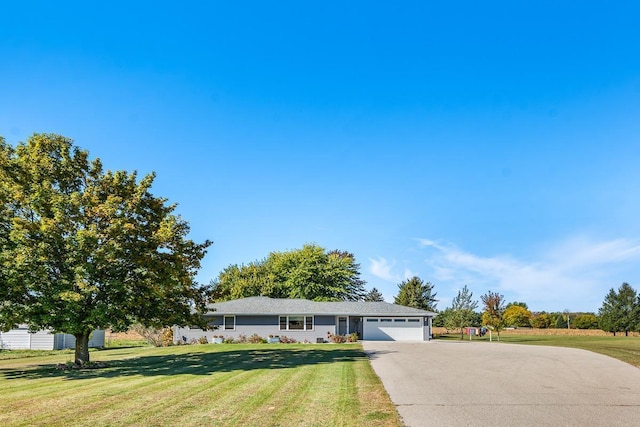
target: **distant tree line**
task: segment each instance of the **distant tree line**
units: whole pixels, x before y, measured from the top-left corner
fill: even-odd
[[[434,326],[444,327],[450,330],[461,330],[466,327],[476,327],[485,326],[490,328],[498,333],[505,328],[514,327],[553,328],[598,329],[616,334],[624,332],[626,336],[633,331],[640,331],[640,294],[627,283],[623,283],[618,290],[612,289],[607,294],[598,314],[585,312],[572,313],[567,310],[560,312],[531,312],[525,302],[512,302],[505,305],[504,296],[490,291],[481,297],[483,312],[476,312],[477,302],[472,299],[472,294],[466,286],[462,289],[452,301],[452,305],[439,313],[433,322]]]

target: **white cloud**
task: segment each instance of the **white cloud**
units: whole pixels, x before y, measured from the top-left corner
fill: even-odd
[[[413,271],[406,267],[401,273],[395,272],[397,263],[396,260],[390,261],[382,257],[377,257],[376,259],[368,258],[371,264],[370,268],[370,272],[375,276],[386,281],[398,283],[417,275]]]
[[[373,275],[381,279],[388,281],[402,281],[398,280],[398,276],[392,273],[392,269],[396,266],[396,261],[390,262],[386,259],[382,257],[377,257],[377,259],[368,258],[371,263],[370,271]]]
[[[415,276],[417,276],[418,275],[411,270],[407,268],[404,270],[403,279],[404,280],[406,280],[411,278]]]
[[[582,237],[565,240],[554,245],[531,260],[521,260],[509,255],[480,256],[460,249],[451,244],[425,239],[417,239],[421,247],[430,250],[430,255],[426,262],[436,283],[455,289],[467,284],[477,296],[491,290],[503,293],[508,301],[525,301],[533,310],[597,310],[609,288],[619,286],[622,281],[631,281],[627,278],[620,277],[622,272],[627,271],[640,260],[640,243],[629,239],[620,239],[598,242]]]

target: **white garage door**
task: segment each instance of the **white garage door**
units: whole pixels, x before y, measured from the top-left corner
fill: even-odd
[[[406,341],[423,340],[423,322],[422,318],[377,318],[372,317],[364,319],[363,339],[368,340],[381,340]]]

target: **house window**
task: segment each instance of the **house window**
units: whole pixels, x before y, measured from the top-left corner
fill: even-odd
[[[279,316],[279,330],[299,330],[301,331],[306,330],[308,331],[313,330],[314,316]]]
[[[404,322],[407,320],[405,319],[394,319],[394,322]]]
[[[392,320],[393,319],[384,318],[379,320],[382,322],[391,322]]]
[[[224,316],[224,330],[235,330],[235,316]]]
[[[420,322],[420,319],[408,319],[408,322]]]
[[[288,325],[288,329],[291,330],[304,330],[304,316],[289,316]]]
[[[369,318],[365,320],[368,322],[378,322],[378,319],[373,318]]]

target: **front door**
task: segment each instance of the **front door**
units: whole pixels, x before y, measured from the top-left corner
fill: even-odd
[[[338,327],[337,334],[340,335],[345,335],[348,333],[347,328],[347,317],[338,317]]]

